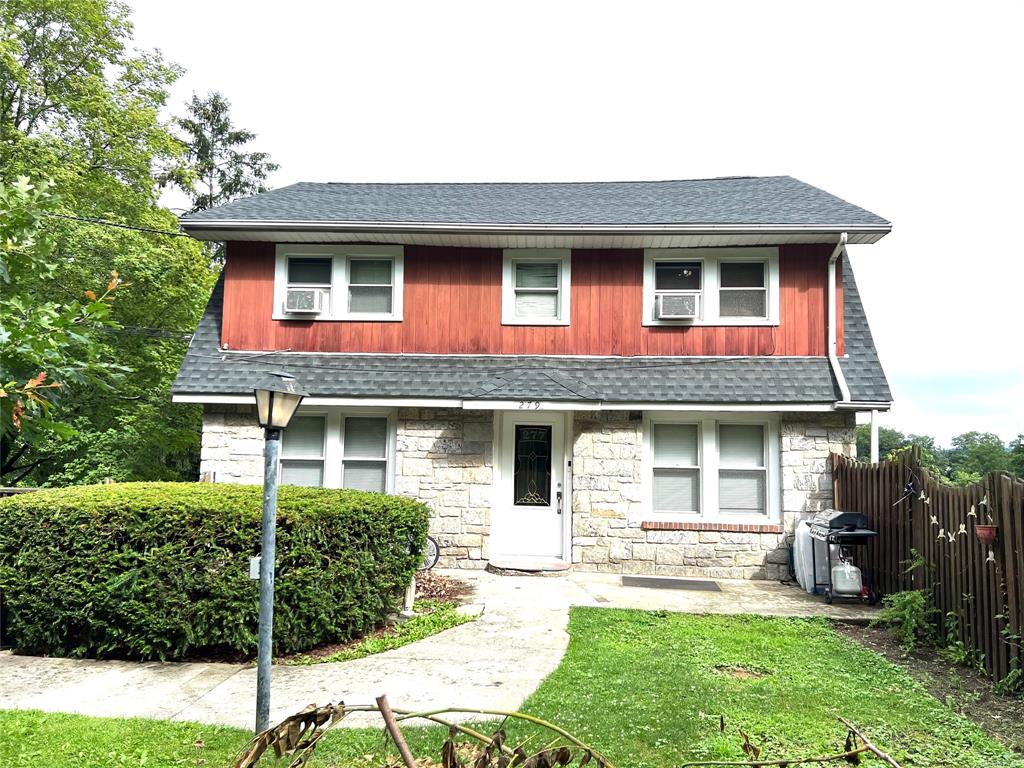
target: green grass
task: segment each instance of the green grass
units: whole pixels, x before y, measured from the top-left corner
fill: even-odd
[[[388,633],[368,637],[335,653],[318,657],[303,655],[290,659],[288,663],[301,665],[332,662],[347,661],[395,649],[473,620],[473,616],[467,616],[457,612],[458,603],[424,599],[416,602],[414,607],[417,615],[400,624],[395,625]]]
[[[762,759],[818,754],[838,749],[845,734],[834,716],[842,714],[861,727],[906,766],[1024,768],[1024,762],[984,734],[978,727],[940,704],[898,667],[837,635],[824,620],[716,617],[586,608],[576,608],[570,613],[570,648],[561,665],[524,704],[523,710],[557,723],[607,755],[620,768],[665,768],[698,759],[743,759],[737,727],[763,746]],[[243,732],[191,725],[0,712],[0,766],[14,768],[87,768],[125,765],[226,767],[247,736]],[[341,730],[326,738],[312,768],[380,767],[381,738],[378,729]],[[407,732],[416,753],[436,756],[444,733],[438,729],[410,728]],[[722,668],[751,670],[762,676],[738,678]],[[531,736],[528,728],[513,726],[513,740]],[[719,717],[725,715],[726,733],[719,733]],[[206,743],[202,749],[191,746],[198,737]],[[148,762],[137,761],[145,747]]]

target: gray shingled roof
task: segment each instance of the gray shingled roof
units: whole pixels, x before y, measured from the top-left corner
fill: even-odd
[[[418,398],[477,400],[527,399],[531,400],[658,403],[828,403],[840,397],[826,358],[751,357],[747,358],[682,357],[581,358],[534,356],[405,355],[362,355],[299,353],[268,354],[219,350],[223,288],[218,281],[172,390],[176,394],[213,395],[248,395],[269,370],[287,369],[300,380],[311,395],[323,397]],[[889,390],[872,341],[850,268],[846,272],[845,328],[848,359],[842,364],[854,400],[890,401]]]
[[[183,217],[182,224],[186,229],[227,221],[264,222],[329,222],[534,225],[761,225],[836,226],[888,228],[889,221],[815,187],[787,176],[639,182],[402,184],[336,183],[297,183]]]

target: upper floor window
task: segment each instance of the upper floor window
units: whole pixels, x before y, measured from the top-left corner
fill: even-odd
[[[570,290],[571,252],[567,249],[506,249],[504,253],[503,270],[502,324],[545,325],[568,325],[570,318]]]
[[[779,283],[778,248],[650,249],[645,250],[643,305],[643,325],[778,325]]]
[[[401,321],[403,305],[403,250],[401,246],[365,245],[278,245],[277,250],[273,319],[289,319]]]

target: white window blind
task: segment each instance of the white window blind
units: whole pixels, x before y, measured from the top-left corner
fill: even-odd
[[[720,424],[719,429],[719,511],[724,514],[766,515],[766,487],[765,434],[763,425]]]
[[[694,424],[674,424],[662,423],[652,425],[653,480],[653,505],[656,512],[676,512],[697,513],[700,508],[699,430]]]
[[[349,312],[356,313],[388,314],[392,312],[393,295],[393,261],[389,259],[362,259],[352,258],[349,262]]]
[[[557,318],[560,303],[559,290],[559,274],[560,264],[556,262],[515,262],[514,270],[515,316],[521,318]]]
[[[357,490],[381,492],[386,491],[388,420],[383,418],[348,417],[344,423],[343,464],[343,487]]]
[[[323,485],[325,420],[322,416],[295,416],[282,436],[279,482],[289,485],[318,486]]]

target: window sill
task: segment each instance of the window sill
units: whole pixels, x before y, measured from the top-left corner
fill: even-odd
[[[322,314],[296,314],[274,313],[271,319],[282,321],[307,322],[311,321],[322,322],[402,322],[403,318],[401,315],[383,315],[369,314],[338,316],[333,316]]]
[[[736,523],[714,522],[684,522],[662,521],[641,521],[641,530],[666,531],[710,531],[746,533],[779,534],[785,533],[783,525],[775,523]]]
[[[570,326],[570,320],[550,319],[549,320],[528,318],[523,319],[507,318],[503,318],[501,325],[524,326]]]
[[[712,320],[664,320],[644,319],[642,325],[646,327],[727,327],[779,327],[780,321],[772,319],[740,318],[720,318]]]

